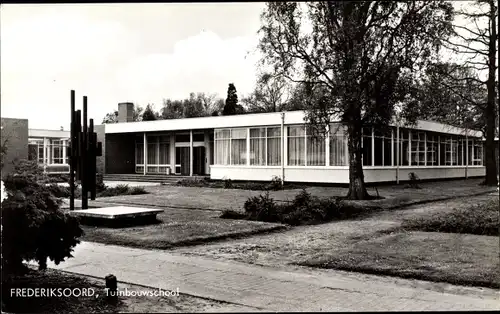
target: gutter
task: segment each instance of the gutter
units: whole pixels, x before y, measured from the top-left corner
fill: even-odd
[[[281,178],[282,188],[284,185],[285,180],[284,163],[284,128],[285,112],[281,112]]]

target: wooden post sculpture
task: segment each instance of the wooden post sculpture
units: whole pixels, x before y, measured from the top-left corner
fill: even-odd
[[[88,199],[90,191],[91,200],[95,200],[96,196],[96,156],[102,156],[102,143],[97,141],[97,135],[94,131],[94,122],[91,118],[87,127],[87,96],[83,96],[83,126],[82,123],[82,114],[81,110],[75,110],[75,91],[71,89],[71,126],[70,157],[70,188],[71,192],[70,201],[70,210],[74,210],[75,186],[75,180],[81,182],[82,200],[81,209],[88,209]]]

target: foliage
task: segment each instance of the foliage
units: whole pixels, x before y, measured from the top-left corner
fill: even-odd
[[[282,77],[276,76],[269,73],[263,73],[258,77],[256,86],[253,92],[249,96],[242,99],[242,103],[244,103],[248,112],[256,113],[263,112],[278,112],[288,110],[288,103],[291,96],[291,85]]]
[[[357,217],[376,208],[365,208],[350,205],[339,198],[320,198],[312,196],[304,190],[296,196],[292,202],[286,202],[278,203],[271,198],[268,191],[263,195],[252,197],[247,200],[244,205],[245,215],[232,211],[225,211],[220,218],[237,219],[244,219],[268,222],[278,222],[293,225],[299,225],[320,223],[338,219],[345,219]]]
[[[104,184],[103,175],[99,173],[97,173],[96,176],[96,193],[100,193],[107,189],[107,186]]]
[[[189,99],[179,100],[163,99],[163,107],[161,110],[161,119],[173,119],[197,117],[201,117],[214,115],[218,115],[218,112],[222,110],[224,100],[215,98],[217,95],[201,93],[190,93]]]
[[[142,115],[142,121],[152,121],[157,120],[158,114],[155,112],[154,111],[151,104],[148,104],[145,109],[143,114]]]
[[[233,184],[231,179],[225,179],[223,180],[224,188],[227,189],[231,189],[233,188]]]
[[[460,233],[482,235],[499,236],[500,225],[498,213],[499,203],[498,199],[494,199],[486,203],[476,205],[469,208],[464,208],[455,209],[450,213],[438,213],[428,217],[418,217],[413,219],[405,220],[402,225],[403,228],[409,230],[418,230],[428,232]]]
[[[15,166],[14,173],[7,175],[4,184],[9,196],[2,203],[2,245],[3,263],[2,267],[8,273],[14,272],[21,268],[23,260],[29,260],[33,259],[37,261],[40,269],[45,269],[48,257],[57,264],[71,256],[72,249],[79,243],[78,239],[83,233],[77,218],[71,216],[60,209],[60,200],[53,195],[50,188],[38,182],[39,170],[35,168],[33,172],[28,171],[31,162],[21,161]]]
[[[307,110],[307,121],[313,130],[322,130],[333,119],[339,119],[348,125],[350,173],[349,199],[364,199],[368,197],[365,186],[361,160],[361,130],[364,125],[383,126],[390,122],[398,105],[405,103],[409,85],[418,69],[423,69],[441,44],[439,38],[445,38],[451,33],[452,5],[444,1],[417,1],[395,2],[369,1],[301,2],[268,2],[262,17],[260,48],[263,54],[262,64],[271,66],[272,72],[291,81],[304,84]],[[408,123],[414,122],[417,117],[406,115],[402,114]]]
[[[408,187],[410,188],[421,189],[420,185],[419,184],[420,179],[419,179],[418,175],[414,172],[409,172],[411,173],[408,173],[409,182]]]
[[[238,103],[238,98],[236,88],[234,84],[230,83],[228,87],[227,96],[224,108],[223,107],[222,115],[233,115],[240,114],[244,113],[244,108],[240,105]]]
[[[107,187],[105,190],[98,194],[98,197],[106,197],[124,195],[133,195],[144,194],[148,194],[148,192],[142,187],[134,187],[130,188],[128,185],[124,184],[120,184],[115,187]]]
[[[102,124],[117,123],[118,123],[118,113],[119,115],[118,109],[114,111],[106,114],[102,121]],[[140,106],[134,106],[133,121],[141,121],[142,119],[143,112],[143,108]]]

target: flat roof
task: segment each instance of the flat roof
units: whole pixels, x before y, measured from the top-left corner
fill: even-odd
[[[128,122],[105,124],[105,133],[110,134],[129,133],[148,132],[192,130],[227,128],[250,127],[281,125],[281,112],[273,112],[271,113],[261,113],[245,114],[226,116],[216,116],[178,119],[169,119],[150,121]],[[466,130],[449,125],[431,121],[418,120],[416,125],[410,128],[429,131],[459,135],[466,135]],[[304,124],[305,111],[300,110],[284,112],[284,125],[300,124]],[[469,136],[474,137],[482,137],[481,131],[467,130]],[[396,126],[396,121],[392,125]],[[333,119],[332,122],[337,122]]]
[[[58,130],[38,129],[29,129],[28,133],[30,138],[31,137],[38,137],[57,138],[70,138],[70,131]]]

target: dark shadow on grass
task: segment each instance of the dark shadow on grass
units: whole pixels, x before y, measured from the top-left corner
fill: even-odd
[[[292,263],[295,265],[311,267],[315,268],[332,269],[369,274],[373,275],[397,277],[407,279],[412,279],[436,282],[446,282],[452,284],[466,286],[473,286],[497,289],[500,288],[500,283],[492,281],[476,279],[463,279],[448,275],[444,275],[438,276],[434,274],[432,268],[429,272],[429,269],[425,267],[421,267],[418,272],[393,269],[377,269],[355,265],[348,265],[341,262],[332,261],[328,262],[312,262]]]

